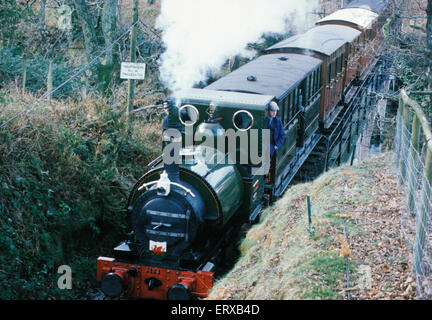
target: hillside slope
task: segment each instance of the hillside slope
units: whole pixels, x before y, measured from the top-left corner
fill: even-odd
[[[352,166],[346,165],[323,174],[313,182],[294,186],[287,191],[284,197],[263,212],[260,223],[251,228],[240,246],[242,256],[233,269],[223,278],[218,280],[210,294],[209,299],[411,299],[415,297],[415,284],[410,276],[410,257],[400,233],[400,211],[403,206],[403,201],[392,168],[393,154],[386,154],[375,158],[371,158]],[[312,224],[313,230],[308,231],[307,205],[307,194],[311,197]],[[346,269],[348,265],[348,286]]]
[[[44,101],[31,112],[0,128],[0,300],[19,299],[79,299],[95,281],[97,256],[110,253],[112,247],[122,240],[128,229],[124,209],[129,192],[137,179],[146,172],[146,165],[161,152],[160,121],[149,122],[138,115],[130,122],[121,107],[113,106],[101,98],[88,98],[79,102],[53,100],[49,103]],[[0,124],[35,102],[37,97],[26,94],[23,98],[11,91],[1,89],[0,97]],[[73,273],[73,290],[62,290],[56,285],[59,277],[57,270],[62,265],[70,266]]]

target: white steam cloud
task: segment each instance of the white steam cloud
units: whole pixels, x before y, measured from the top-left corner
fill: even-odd
[[[160,66],[161,79],[164,83],[175,95],[185,89],[191,88],[195,83],[206,80],[208,73],[219,69],[227,59],[236,55],[250,56],[252,54],[246,50],[247,44],[258,41],[265,32],[284,33],[288,31],[288,20],[290,26],[302,31],[312,23],[310,14],[315,8],[316,0],[162,0],[161,11],[156,27],[163,30],[163,39],[166,49],[159,62]]]

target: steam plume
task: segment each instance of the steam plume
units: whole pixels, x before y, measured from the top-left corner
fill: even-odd
[[[288,21],[298,29],[302,29],[311,22],[306,20],[307,14],[313,10],[316,0],[178,0],[162,0],[161,11],[156,27],[163,30],[163,39],[166,49],[159,62],[160,66],[161,79],[165,84],[175,95],[185,89],[193,87],[195,83],[206,80],[208,73],[219,69],[227,59],[236,55],[250,56],[252,54],[246,51],[247,44],[258,41],[264,33],[287,33]]]

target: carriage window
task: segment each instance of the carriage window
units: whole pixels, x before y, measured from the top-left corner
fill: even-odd
[[[306,78],[306,79],[302,81],[300,88],[299,106],[304,106],[307,102],[307,88],[308,78]]]
[[[240,110],[236,112],[235,112],[233,116],[233,123],[236,129],[240,131],[244,131],[248,130],[252,127],[253,123],[253,117],[251,113],[245,110]]]
[[[290,118],[289,117],[289,96],[287,96],[284,100],[284,109],[283,107],[284,111],[284,120],[283,118],[284,124],[288,123],[288,122]]]
[[[297,90],[296,88],[293,92],[293,100],[291,106],[291,111],[290,111],[292,114],[293,110],[295,110],[295,107],[297,103]]]
[[[294,92],[292,92],[289,97],[289,106],[290,114],[292,109],[293,111],[294,99]],[[290,117],[291,119],[291,116]]]
[[[331,79],[332,65],[330,64],[328,65],[327,76],[327,84],[329,84]]]
[[[332,78],[333,80],[336,76],[337,72],[337,60],[336,58],[333,62],[332,74]]]
[[[196,123],[199,117],[199,112],[195,106],[191,105],[183,105],[179,110],[179,118],[180,122],[184,125],[192,125]]]
[[[340,57],[341,56],[338,56],[335,61],[335,76],[339,73]]]
[[[337,69],[337,65],[338,59],[336,58],[333,62],[333,67],[332,72],[333,70],[332,79],[336,78],[336,75],[338,70]]]
[[[341,54],[337,59],[337,74],[339,74],[342,70],[342,55],[344,54]]]
[[[277,103],[279,107],[279,109],[278,113],[280,118],[282,122],[284,121],[285,113],[286,113],[285,106],[285,99],[283,100],[279,100],[279,102],[277,102]]]
[[[315,73],[314,84],[314,93],[316,93],[318,89],[318,83],[319,69],[317,69]]]
[[[315,76],[314,92],[316,93],[318,91],[319,87],[319,80],[320,72],[320,68],[317,69],[319,70],[317,70],[315,75],[316,77]]]
[[[311,74],[310,79],[310,86],[309,84],[310,91],[309,95],[311,99],[313,97],[315,92],[314,91],[314,80],[316,71],[315,71]]]
[[[284,104],[284,100],[281,100],[278,102],[277,103],[279,107],[279,111],[276,113],[278,113],[280,118],[282,122],[284,121],[285,111]]]
[[[341,70],[342,72],[345,67],[346,53],[344,52],[341,57]]]

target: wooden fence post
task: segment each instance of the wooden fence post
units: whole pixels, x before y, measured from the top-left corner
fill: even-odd
[[[133,25],[134,25],[131,31],[130,42],[130,62],[136,62],[136,52],[137,32],[137,28],[136,24],[138,20],[138,6],[139,2],[138,0],[134,0],[133,15]],[[134,93],[135,89],[134,84],[134,80],[129,78],[128,83],[128,117],[132,117],[133,112],[132,114],[134,103]]]
[[[396,146],[396,150],[398,159],[400,158],[401,144],[401,127],[402,129],[401,120],[404,106],[403,105],[403,100],[401,96],[400,95],[398,103],[397,118],[396,128],[397,126],[396,135],[396,142],[398,143]]]
[[[402,105],[403,107],[402,122],[400,134],[401,142],[400,147],[401,145],[401,148],[400,153],[401,151],[400,168],[401,173],[400,180],[400,184],[402,184],[406,177],[407,165],[406,167],[407,153],[407,147],[408,147],[405,142],[405,131],[410,129],[409,128],[409,109],[406,105],[405,107],[405,101]]]
[[[22,94],[24,98],[26,87],[27,69],[27,58],[26,54],[23,55],[22,64]]]
[[[415,196],[417,189],[417,179],[418,177],[416,167],[416,156],[419,150],[420,136],[420,122],[418,116],[414,113],[412,124],[412,129],[410,151],[410,155],[408,171],[408,208],[411,215],[413,215],[415,211],[414,212],[415,206]]]

